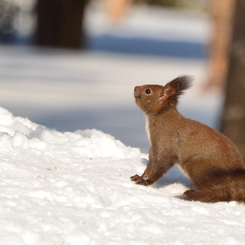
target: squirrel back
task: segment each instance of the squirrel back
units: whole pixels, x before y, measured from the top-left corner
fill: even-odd
[[[149,153],[149,160],[146,168],[142,176],[136,175],[130,178],[138,184],[149,185],[155,182],[175,164],[181,168],[192,181],[196,189],[187,191],[183,194],[183,198],[189,200],[195,200],[211,202],[235,200],[241,202],[245,202],[245,168],[240,156],[234,145],[223,135],[217,131],[199,122],[184,117],[177,111],[178,97],[187,89],[191,86],[191,78],[187,76],[181,76],[168,83],[164,86],[156,85],[149,85],[137,86],[134,91],[135,101],[145,114],[147,119],[147,129],[151,145]]]

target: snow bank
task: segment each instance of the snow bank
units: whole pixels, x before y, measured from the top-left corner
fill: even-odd
[[[96,130],[89,130],[63,133],[43,127],[23,118],[15,117],[5,109],[0,108],[0,173],[1,177],[0,188],[0,244],[9,245],[48,245],[65,244],[69,245],[126,244],[173,244],[177,245],[186,244],[242,244],[244,239],[245,218],[244,207],[233,202],[227,203],[206,204],[195,202],[186,202],[175,197],[183,192],[190,183],[175,167],[152,187],[137,186],[129,180],[130,175],[144,171],[146,161],[138,149],[125,146],[111,136]]]
[[[53,155],[59,152],[59,154],[66,155],[67,159],[71,157],[75,157],[83,159],[108,158],[112,160],[119,159],[125,159],[139,156],[140,153],[138,149],[134,149],[125,146],[120,141],[116,140],[111,136],[97,130],[91,130],[77,131],[74,133],[69,132],[63,133],[58,132],[33,123],[27,119],[19,117],[15,117],[5,109],[0,107],[0,145],[7,145],[12,148],[18,147],[19,151],[23,150],[24,151],[28,150],[28,152],[34,151],[35,154]],[[68,151],[72,148],[72,152]],[[68,145],[71,148],[67,148]]]

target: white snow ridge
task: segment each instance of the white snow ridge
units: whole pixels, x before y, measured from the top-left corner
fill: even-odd
[[[156,244],[243,244],[244,239],[245,219],[244,205],[239,205],[234,202],[209,204],[181,200],[175,197],[184,191],[189,182],[174,168],[154,185],[149,187],[139,186],[131,182],[129,177],[137,173],[141,174],[145,167],[146,161],[138,149],[127,147],[111,136],[96,130],[89,130],[63,133],[43,127],[23,118],[15,117],[5,109],[0,108],[0,172],[1,176],[0,187],[0,244],[7,245],[56,245],[63,244],[72,245],[127,244],[131,245]]]

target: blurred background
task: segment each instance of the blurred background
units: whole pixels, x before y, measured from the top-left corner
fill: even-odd
[[[179,110],[183,115],[203,122],[225,133],[237,146],[245,157],[244,129],[245,121],[244,70],[243,65],[245,32],[243,27],[244,5],[241,0],[91,0],[0,0],[0,105],[10,111],[16,116],[27,117],[32,121],[50,128],[54,128],[60,131],[71,131],[95,128],[112,135],[127,145],[140,148],[142,152],[147,152],[149,145],[144,128],[145,120],[143,114],[134,103],[133,92],[134,86],[150,83],[163,85],[178,76],[185,74],[195,77],[194,85],[180,101]]]

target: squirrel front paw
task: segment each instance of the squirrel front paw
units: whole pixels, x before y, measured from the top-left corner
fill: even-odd
[[[152,181],[151,183],[146,175],[140,176],[136,174],[137,175],[135,175],[131,177],[130,177],[132,181],[133,181],[137,184],[147,186],[152,184]]]

